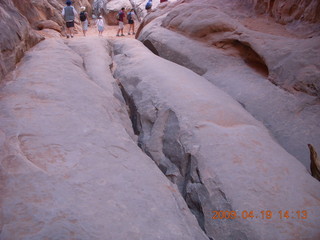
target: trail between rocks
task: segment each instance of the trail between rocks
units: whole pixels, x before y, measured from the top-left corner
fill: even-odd
[[[319,235],[320,186],[299,162],[272,139],[265,127],[253,117],[236,101],[202,77],[185,68],[156,56],[132,36],[115,37],[117,27],[107,26],[103,37],[99,37],[95,28],[90,26],[87,38],[78,34],[72,39],[51,38],[43,41],[31,50],[0,89],[0,121],[1,203],[0,240],[37,240],[52,236],[60,240],[78,239],[187,240],[234,239],[238,237],[248,240],[300,239],[306,236],[316,240]],[[307,219],[280,219],[277,215],[279,210],[301,211],[306,210],[309,214]],[[212,211],[236,211],[239,219],[213,219]],[[241,218],[243,211],[254,211],[257,216],[253,219]],[[274,212],[274,218],[266,219],[257,214],[267,210]]]
[[[1,193],[0,240],[31,240],[51,238],[60,240],[81,239],[173,239],[208,239],[202,231],[175,186],[171,184],[150,159],[136,145],[123,99],[117,84],[110,71],[112,60],[110,56],[112,49],[106,39],[97,37],[67,39],[63,41],[59,39],[49,39],[42,42],[28,52],[18,68],[13,74],[14,79],[3,84],[0,93],[0,131]]]

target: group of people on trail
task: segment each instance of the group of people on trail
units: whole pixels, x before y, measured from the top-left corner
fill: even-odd
[[[128,21],[129,25],[128,35],[135,34],[134,27],[134,21],[136,17],[135,16],[134,9],[131,9],[127,14],[126,16],[125,12],[125,8],[122,8],[117,14],[118,26],[118,30],[116,36],[124,36],[123,30],[124,28],[124,18],[126,17]],[[131,32],[132,30],[132,34]]]
[[[135,35],[135,29],[134,22],[136,18],[135,13],[133,8],[126,15],[125,8],[121,8],[121,10],[117,13],[116,17],[118,22],[118,28],[116,36],[125,36],[123,32],[124,28],[124,19],[127,18],[129,26],[128,35]],[[66,23],[66,34],[67,38],[74,38],[74,30],[75,18],[78,13],[72,5],[72,0],[67,0],[66,3],[67,6],[62,9],[62,14]],[[88,13],[86,12],[86,8],[82,5],[79,16],[81,23],[84,37],[88,29],[89,22],[88,17]],[[96,21],[96,24],[98,31],[99,36],[102,36],[104,29],[104,20],[102,16],[99,16]],[[152,8],[152,0],[148,0],[147,4],[146,4],[145,8],[149,13]],[[169,1],[167,0],[160,0],[160,3]]]
[[[67,0],[66,3],[67,6],[63,8],[62,13],[63,16],[66,23],[66,34],[67,38],[71,37],[72,39],[74,36],[74,25],[75,17],[76,17],[78,13],[77,12],[73,6],[71,6],[72,4],[71,0]],[[86,36],[86,32],[88,29],[89,22],[88,21],[88,15],[84,6],[81,7],[80,17],[81,25],[82,25],[83,35]]]

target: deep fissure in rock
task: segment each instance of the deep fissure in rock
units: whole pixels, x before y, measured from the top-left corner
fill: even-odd
[[[157,50],[150,40],[146,40],[142,42],[144,43],[143,44],[152,52],[156,55],[159,56],[159,54]]]
[[[132,98],[128,95],[120,81],[119,83],[118,81],[118,85],[121,91],[123,97],[128,108],[127,109],[132,125],[133,130],[135,135],[140,135],[141,127],[140,115],[139,114],[136,107],[134,102]]]
[[[251,68],[265,77],[268,77],[269,73],[269,70],[265,62],[261,56],[251,47],[249,43],[242,42],[238,40],[232,39],[227,39],[214,43],[215,46],[224,50],[230,53],[230,55],[235,55],[235,54],[242,58],[245,63]]]
[[[166,177],[177,186],[182,196],[185,200],[190,210],[195,216],[201,229],[205,232],[205,218],[202,204],[203,198],[209,197],[209,194],[202,182],[201,179],[199,170],[197,166],[197,159],[189,153],[187,153],[179,140],[180,128],[178,118],[172,110],[168,109],[163,112],[167,116],[165,119],[165,126],[163,130],[162,142],[162,146],[159,146],[163,154],[161,158],[157,157],[148,147],[149,143],[144,141],[141,135],[143,135],[143,122],[134,101],[133,97],[128,94],[122,84],[118,83],[124,99],[128,107],[127,109],[131,120],[134,133],[139,136],[138,145],[157,165]],[[154,128],[155,123],[152,124],[151,128]],[[203,195],[201,196],[198,191],[201,191]]]

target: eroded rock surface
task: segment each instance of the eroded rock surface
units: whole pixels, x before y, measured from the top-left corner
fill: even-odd
[[[41,40],[41,36],[36,34],[30,27],[27,21],[18,11],[10,0],[4,0],[0,2],[0,50],[1,48],[0,57],[0,83],[4,76],[8,73],[14,69],[16,64],[18,63],[23,56],[25,51],[32,47]]]
[[[62,9],[65,5],[66,0],[34,0],[36,1],[28,0],[23,1],[19,0],[11,0],[19,10],[28,20],[31,25],[34,26],[34,24],[40,21],[47,20],[51,20],[57,23],[61,26],[65,25],[63,18],[61,14]],[[80,11],[80,6],[85,6],[90,14],[91,12],[93,0],[76,0],[78,1],[73,1],[73,5],[79,13]]]
[[[304,0],[300,1],[290,0],[267,0],[269,1],[261,0],[248,0],[253,3],[254,9],[259,13],[268,13],[278,21],[282,23],[288,23],[297,20],[312,22],[320,22],[320,2],[316,0]]]
[[[262,121],[286,150],[297,158],[308,168],[310,163],[309,153],[307,143],[315,144],[315,149],[320,149],[319,99],[320,87],[319,83],[320,71],[320,41],[319,37],[300,39],[293,37],[282,36],[274,32],[267,33],[247,28],[236,19],[219,10],[219,7],[209,2],[201,3],[193,0],[186,3],[177,5],[172,4],[161,10],[154,12],[147,16],[141,26],[144,26],[138,37],[144,44],[156,54],[186,67],[203,76],[220,88],[227,92],[243,105],[253,116]],[[208,18],[203,18],[204,13]]]
[[[208,240],[198,225],[195,218],[190,212],[175,186],[171,184],[148,157],[143,153],[130,136],[133,132],[128,127],[129,120],[123,120],[126,111],[123,107],[123,100],[109,69],[112,63],[108,44],[104,40],[96,38],[87,39],[83,38],[71,42],[68,47],[62,40],[45,40],[28,53],[10,81],[5,82],[0,91],[0,199],[0,240],[73,239],[146,239],[173,239]]]
[[[240,104],[205,79],[185,68],[157,57],[136,40],[125,39],[115,41],[115,75],[120,81],[126,94],[127,102],[131,102],[131,113],[134,125],[139,136],[139,145],[150,156],[169,179],[176,184],[191,210],[197,217],[199,224],[206,232],[209,237],[216,239],[304,239],[318,239],[320,234],[318,213],[320,213],[320,185],[306,170],[303,165],[274,141],[265,127],[242,108]],[[214,220],[212,211],[227,211],[235,210],[240,217],[244,211],[254,211],[254,217],[247,219],[242,218]],[[290,215],[290,219],[280,219],[279,213],[281,209],[307,210],[309,214],[307,218],[298,220],[296,216]],[[271,210],[274,216],[270,219],[262,218],[261,211]]]
[[[52,33],[46,29],[51,29],[61,33],[61,30],[64,29],[65,24],[61,14],[62,9],[65,4],[65,0],[38,0],[34,1],[28,0],[23,1],[17,0],[4,0],[0,2],[0,31],[1,29],[0,44],[1,49],[0,58],[0,82],[6,74],[13,70],[15,66],[23,56],[25,51],[26,51],[32,47],[42,39],[47,36],[60,36],[60,34]],[[91,12],[91,5],[94,0],[79,0],[81,1],[76,1],[74,5],[79,13],[80,6],[86,6],[89,13]],[[32,28],[36,30],[45,30],[39,34],[32,30]],[[79,29],[79,25],[77,25],[77,29]]]

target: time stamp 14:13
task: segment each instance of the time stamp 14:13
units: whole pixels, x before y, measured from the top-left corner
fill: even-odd
[[[272,219],[274,218],[286,220],[287,219],[306,219],[308,218],[308,214],[307,210],[289,211],[290,210],[269,211],[271,210],[261,211],[249,211],[245,210],[241,211],[230,211],[224,210],[226,211],[212,211],[212,219],[265,219]]]

